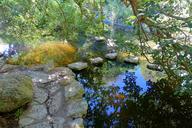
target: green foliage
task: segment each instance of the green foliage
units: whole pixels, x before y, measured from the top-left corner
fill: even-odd
[[[4,12],[0,15],[0,19],[4,22],[7,27],[5,29],[2,33],[5,37],[14,38],[12,39],[24,42],[30,42],[37,41],[41,39],[53,40],[54,39],[65,40],[65,39],[69,40],[73,40],[73,41],[77,39],[79,33],[84,33],[84,35],[95,34],[101,33],[102,29],[100,28],[101,24],[101,19],[96,19],[96,13],[101,7],[99,2],[95,2],[91,0],[86,1],[82,0],[75,0],[77,1],[69,0],[64,1],[56,0],[2,0],[0,4],[0,9]]]

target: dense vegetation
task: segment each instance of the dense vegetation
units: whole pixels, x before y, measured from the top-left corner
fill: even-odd
[[[155,101],[160,98],[159,102],[167,102],[164,96],[171,97],[172,100],[178,102],[182,101],[185,104],[179,108],[174,108],[174,111],[182,111],[183,113],[175,113],[181,115],[186,112],[184,109],[189,109],[187,104],[192,104],[188,100],[192,94],[192,0],[0,0],[0,36],[8,42],[13,42],[30,44],[34,44],[38,42],[55,41],[67,41],[77,45],[83,40],[83,41],[94,36],[104,36],[109,39],[113,38],[119,47],[119,53],[131,52],[131,54],[143,56],[150,63],[154,63],[160,65],[165,72],[167,76],[163,81],[159,81],[150,86],[148,92],[144,95],[133,96],[138,98],[138,103],[134,103],[130,106],[135,108],[135,112],[133,116],[137,115],[138,111],[144,119],[145,111],[137,108],[139,105],[144,107],[151,102],[156,103]],[[46,48],[42,49],[45,45],[41,45],[39,49],[35,50],[20,60],[24,63],[28,63],[32,64],[35,60],[39,64],[41,60],[46,59]],[[66,54],[67,51],[71,55],[76,51],[71,45],[66,49],[65,47],[64,53],[51,47],[48,51],[54,50],[58,54],[53,54],[52,58],[60,54]],[[154,105],[150,108],[152,112],[158,110],[156,114],[163,117],[165,113],[160,113],[164,108],[162,103],[157,109]],[[60,61],[53,59],[58,63],[67,64],[74,61],[74,55],[71,60],[65,59]],[[170,92],[157,90],[160,89],[169,88]],[[42,53],[43,50],[45,55],[38,57],[38,52]],[[135,120],[142,124],[147,120],[137,120]],[[122,28],[114,28],[120,24]],[[179,124],[173,124],[180,126],[180,122],[175,122]],[[166,104],[167,105],[173,106],[176,104]],[[172,125],[171,119],[168,125]],[[177,115],[173,115],[175,120]],[[70,62],[62,62],[67,60]],[[149,126],[150,122],[146,122]]]

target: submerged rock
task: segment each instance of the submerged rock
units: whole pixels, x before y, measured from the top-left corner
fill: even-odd
[[[68,65],[68,66],[70,69],[79,71],[84,69],[88,67],[88,64],[84,62],[76,62],[74,63]]]
[[[9,112],[22,106],[26,104],[27,103],[31,102],[33,94],[32,83],[32,82],[31,78],[24,75],[16,72],[17,73],[12,73],[4,74],[0,76],[0,112]]]
[[[124,62],[134,64],[139,64],[139,57],[135,57],[134,56],[130,57],[126,58],[125,57]]]
[[[105,58],[108,59],[112,60],[116,59],[118,54],[116,53],[109,53],[105,55]]]
[[[147,68],[152,70],[159,71],[163,71],[163,70],[160,65],[154,64],[147,64]]]
[[[99,57],[95,57],[97,58],[91,58],[90,60],[91,64],[97,65],[98,64],[102,64],[104,62],[103,58]]]

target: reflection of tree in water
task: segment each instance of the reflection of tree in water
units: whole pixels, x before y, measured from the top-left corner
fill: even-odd
[[[126,72],[126,79],[124,79],[125,87],[121,88],[115,85],[108,88],[104,87],[90,88],[90,86],[86,88],[86,97],[88,101],[89,105],[88,113],[85,120],[87,127],[92,128],[90,127],[99,128],[107,128],[111,127],[120,128],[134,127],[139,128],[158,128],[187,127],[185,128],[192,126],[192,96],[185,94],[176,93],[176,89],[172,88],[173,87],[172,83],[167,81],[168,80],[163,79],[155,83],[150,82],[152,81],[147,81],[148,88],[146,92],[141,93],[142,88],[136,85],[136,78],[134,73]]]

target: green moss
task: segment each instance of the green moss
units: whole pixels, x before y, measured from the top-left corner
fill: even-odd
[[[14,64],[29,65],[27,66],[42,64],[47,64],[51,61],[56,66],[63,66],[73,62],[76,58],[76,48],[69,44],[70,43],[62,42],[47,42],[33,49],[27,53],[22,55],[18,58],[16,60],[12,59],[11,59],[6,62],[10,64]]]

